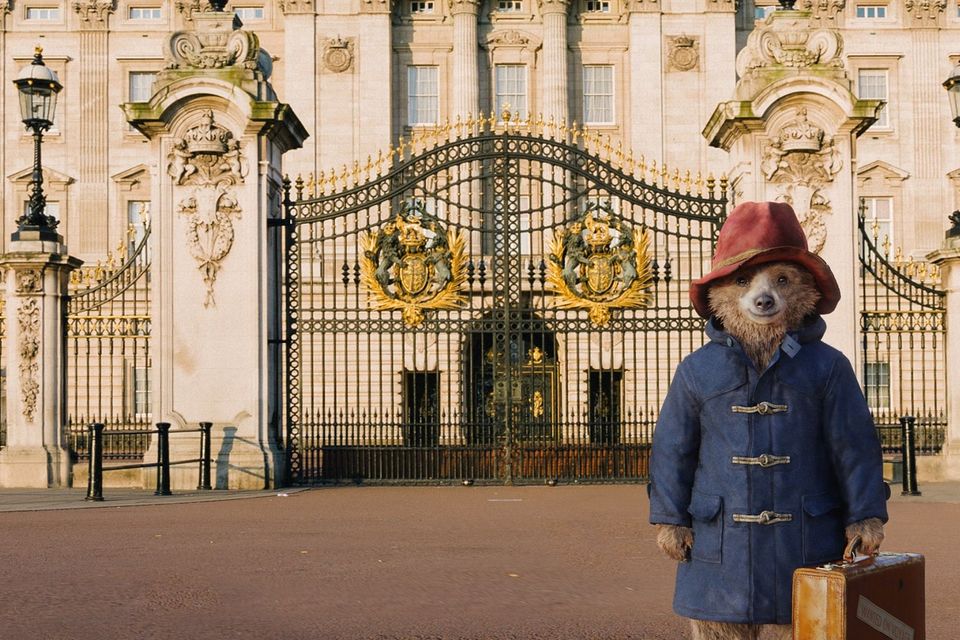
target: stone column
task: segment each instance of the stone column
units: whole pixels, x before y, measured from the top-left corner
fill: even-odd
[[[479,4],[478,0],[450,0],[450,10],[453,17],[453,42],[452,89],[453,93],[452,108],[449,115],[451,121],[455,121],[458,115],[466,122],[468,115],[477,115],[480,109],[479,94],[478,51],[477,19]]]
[[[842,42],[839,32],[812,20],[809,12],[780,10],[768,22],[751,33],[745,48],[737,55],[738,80],[733,101],[719,103],[702,133],[712,145],[730,152],[731,178],[737,201],[772,200],[788,202],[794,208],[808,238],[810,250],[819,254],[832,267],[843,296],[836,310],[827,318],[827,342],[844,352],[858,372],[860,333],[857,275],[858,259],[857,203],[855,195],[856,139],[876,118],[881,101],[859,99],[851,92],[850,81],[840,57]]]
[[[567,13],[570,0],[540,0],[539,6],[543,22],[543,39],[541,72],[542,82],[542,111],[546,120],[553,118],[562,124],[569,120],[568,66],[567,51]]]
[[[641,154],[652,159],[665,159],[663,131],[664,116],[663,111],[663,64],[661,47],[649,44],[661,42],[662,35],[662,17],[659,0],[631,0],[626,4],[629,15],[629,104],[634,105],[633,112],[629,115],[630,131],[625,133],[629,142],[624,145],[639,158]]]
[[[71,3],[80,20],[80,41],[78,67],[80,75],[79,89],[79,139],[83,146],[83,152],[78,155],[79,177],[76,187],[77,198],[75,219],[78,220],[75,250],[81,254],[100,253],[107,248],[105,240],[108,236],[109,207],[105,206],[108,201],[109,167],[108,121],[103,115],[109,111],[107,103],[109,86],[108,25],[109,15],[115,10],[112,0],[81,0]]]
[[[65,429],[64,376],[66,298],[70,272],[82,263],[68,256],[63,243],[31,239],[31,232],[21,232],[21,240],[11,241],[10,252],[0,257],[0,269],[4,271],[6,330],[3,347],[7,377],[6,405],[7,417],[7,446],[0,451],[0,487],[46,488],[67,486],[70,478],[70,459]]]
[[[174,429],[194,429],[200,421],[213,422],[214,481],[218,488],[257,489],[273,486],[283,477],[283,457],[278,448],[279,417],[278,318],[278,281],[275,235],[267,220],[281,215],[281,155],[288,150],[299,148],[307,135],[290,106],[274,100],[255,35],[233,28],[231,14],[204,10],[193,14],[194,30],[172,34],[168,45],[166,70],[158,76],[151,102],[123,104],[128,121],[148,137],[159,170],[154,186],[154,252],[152,268],[153,368],[153,420],[170,422]],[[170,445],[172,460],[196,458],[199,434],[171,434]],[[196,488],[197,468],[175,467],[170,478],[174,489]]]
[[[960,214],[955,213],[957,221],[953,228],[955,235],[948,236],[941,249],[927,255],[927,260],[940,268],[942,287],[946,293],[946,340],[945,367],[943,384],[947,394],[947,430],[943,452],[943,479],[952,480],[960,480],[960,374],[956,374],[953,368],[960,365]]]
[[[318,100],[317,78],[318,74],[318,55],[311,55],[317,47],[315,0],[280,0],[279,5],[284,15],[284,74],[285,98],[298,115],[307,131],[316,132],[318,128],[317,108]],[[307,139],[302,148],[291,152],[286,159],[288,166],[294,166],[297,173],[319,173],[318,160],[315,138]]]

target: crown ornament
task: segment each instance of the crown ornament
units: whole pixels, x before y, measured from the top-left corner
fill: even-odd
[[[192,154],[225,155],[229,149],[233,136],[230,131],[214,123],[214,115],[211,109],[202,111],[199,123],[188,130],[184,137],[187,151]]]
[[[802,151],[809,152],[818,152],[822,147],[824,132],[807,120],[807,109],[803,108],[798,111],[799,119],[783,128],[780,138],[781,142],[781,147],[784,152]]]

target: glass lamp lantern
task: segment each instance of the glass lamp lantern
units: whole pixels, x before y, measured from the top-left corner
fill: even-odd
[[[953,121],[960,128],[960,63],[952,71],[950,75],[943,84],[948,93]]]
[[[14,81],[19,93],[21,114],[21,118],[26,126],[31,129],[48,130],[53,124],[58,94],[63,88],[56,73],[44,64],[42,56],[42,50],[37,47],[32,64],[26,66]]]

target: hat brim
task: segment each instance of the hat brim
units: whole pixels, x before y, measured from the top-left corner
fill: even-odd
[[[817,255],[799,247],[786,246],[767,249],[741,261],[725,265],[690,283],[690,297],[696,311],[701,317],[709,318],[711,314],[707,295],[710,286],[716,281],[727,276],[744,267],[779,261],[796,263],[805,268],[813,276],[821,297],[816,306],[816,311],[821,314],[831,313],[836,307],[841,296],[838,284],[830,268],[824,260]]]

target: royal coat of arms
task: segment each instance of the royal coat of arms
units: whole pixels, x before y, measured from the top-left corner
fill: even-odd
[[[640,308],[647,305],[652,298],[648,290],[652,283],[652,273],[649,256],[650,234],[644,229],[632,228],[617,216],[607,204],[590,204],[580,216],[556,232],[551,240],[547,276],[549,286],[555,293],[554,306],[566,309],[587,309],[590,320],[597,326],[603,327],[610,321],[612,309]]]
[[[462,306],[466,300],[460,290],[466,279],[465,236],[443,227],[438,220],[428,215],[420,202],[407,203],[378,230],[365,234],[361,239],[361,278],[370,298],[370,305],[379,310],[402,310],[402,317],[407,326],[416,327],[423,322],[425,309],[453,309]]]

